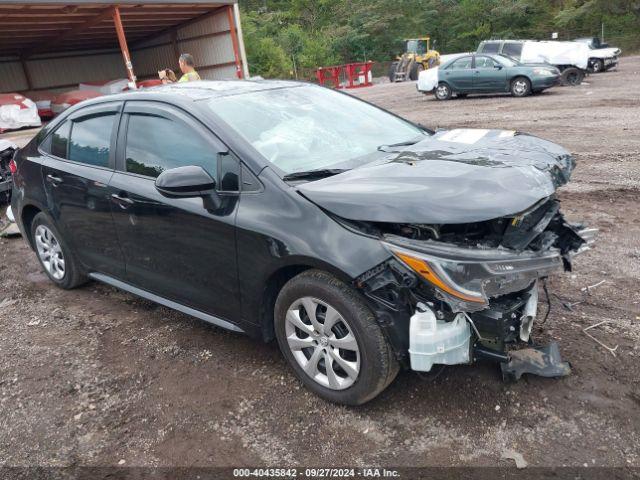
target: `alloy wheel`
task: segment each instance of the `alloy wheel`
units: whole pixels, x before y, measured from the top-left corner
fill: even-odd
[[[516,80],[514,83],[514,90],[516,94],[520,96],[525,94],[527,90],[527,85],[526,81],[522,80]]]
[[[285,326],[286,337],[287,343],[297,363],[307,375],[322,386],[335,390],[343,390],[354,384],[358,377],[360,370],[360,352],[353,330],[341,314],[333,307],[327,303],[318,299],[310,297],[303,297],[293,302],[287,312]]]
[[[446,99],[448,95],[448,87],[445,85],[441,85],[437,87],[436,94],[439,99]]]
[[[35,238],[37,250],[40,259],[47,272],[56,280],[61,280],[65,274],[65,262],[62,250],[60,244],[51,230],[44,225],[39,225],[36,229],[35,234]]]

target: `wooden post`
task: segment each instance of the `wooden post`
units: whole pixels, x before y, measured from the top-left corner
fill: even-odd
[[[244,79],[244,74],[243,69],[241,63],[239,49],[238,39],[235,25],[233,7],[228,4],[227,9],[228,22],[232,41],[235,62],[236,68],[236,74],[239,79]]]
[[[242,26],[241,18],[238,3],[234,3],[233,8],[236,29],[238,41],[240,52],[240,56],[242,64],[243,70],[244,78],[250,78],[246,53],[244,42]]]
[[[120,47],[127,71],[129,80],[133,85],[134,88],[137,88],[136,83],[136,77],[133,68],[125,34],[120,15],[119,8],[115,5],[112,9],[112,15]]]

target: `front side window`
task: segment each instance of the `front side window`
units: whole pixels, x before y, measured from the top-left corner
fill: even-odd
[[[495,67],[496,65],[492,59],[488,57],[478,56],[480,57],[476,57],[476,68],[482,68],[491,69]]]
[[[179,121],[160,116],[145,114],[130,114],[128,124],[126,144],[126,171],[133,173],[155,178],[165,170],[182,166],[201,166],[215,179],[217,175],[217,153],[213,147],[191,128]]]
[[[109,163],[109,156],[112,130],[116,114],[111,112],[110,114],[99,115],[73,121],[70,136],[68,152],[68,159],[74,161],[94,166],[108,167]]]
[[[503,50],[503,54],[513,58],[518,59],[521,57],[523,47],[522,43],[515,43],[505,43]]]
[[[53,155],[60,158],[67,159],[67,153],[71,123],[70,121],[65,121],[62,125],[58,127],[51,137],[50,152]]]
[[[472,60],[471,56],[467,57],[460,58],[456,60],[451,64],[446,69],[455,70],[467,69],[471,68]]]
[[[481,49],[481,53],[498,53],[500,44],[497,42],[487,42],[482,45]]]
[[[372,161],[385,155],[378,147],[412,140],[416,141],[426,134],[415,126],[378,108],[349,96],[326,88],[310,85],[303,85],[227,96],[206,100],[211,110],[256,149],[260,154],[286,174],[323,168],[352,168]]]

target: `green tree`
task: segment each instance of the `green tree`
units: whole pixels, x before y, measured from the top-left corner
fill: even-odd
[[[402,51],[404,39],[427,35],[432,38],[432,47],[443,53],[451,53],[475,50],[479,42],[491,38],[518,38],[549,39],[552,32],[559,32],[562,39],[598,35],[604,23],[609,38],[624,49],[640,49],[640,0],[339,0],[240,0],[250,66],[253,73],[265,76],[291,76],[295,62],[297,69],[312,69],[316,67],[362,60],[389,61]]]

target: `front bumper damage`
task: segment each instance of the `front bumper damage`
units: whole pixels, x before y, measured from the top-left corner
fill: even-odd
[[[416,371],[430,371],[433,365],[468,364],[480,359],[500,362],[504,379],[518,379],[525,373],[547,376],[562,376],[570,374],[570,365],[561,359],[557,344],[553,343],[545,347],[535,345],[530,335],[536,318],[541,283],[550,275],[561,270],[570,270],[573,258],[592,244],[597,230],[567,223],[559,212],[557,200],[550,199],[520,215],[506,219],[499,240],[492,242],[480,240],[465,244],[459,237],[444,243],[445,237],[424,239],[383,233],[383,243],[394,256],[384,264],[358,278],[356,284],[371,301],[388,336],[405,365]]]

